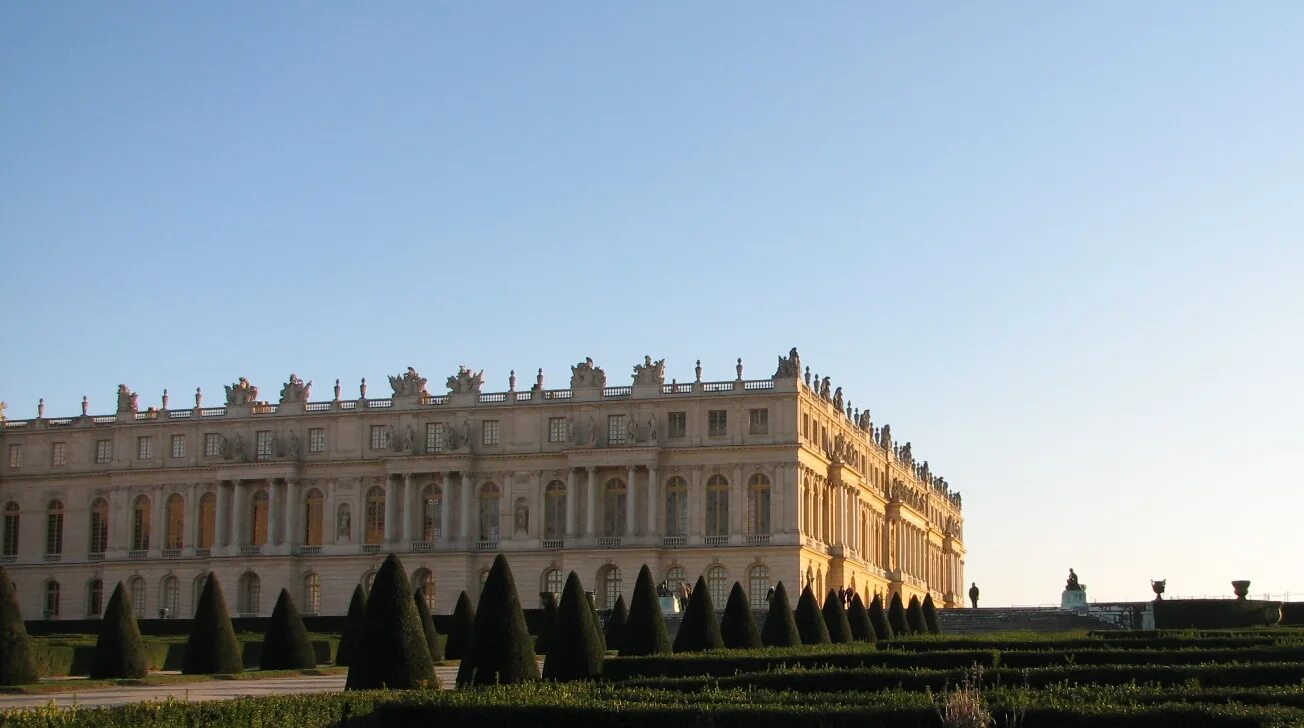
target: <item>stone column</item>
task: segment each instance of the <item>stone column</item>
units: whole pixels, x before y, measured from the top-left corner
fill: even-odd
[[[743,466],[739,464],[734,466],[732,473],[732,485],[730,492],[729,532],[733,541],[741,542],[741,536],[745,533],[746,487],[743,481]]]
[[[226,536],[229,518],[229,509],[227,505],[227,487],[225,481],[217,481],[215,485],[215,524],[213,544],[213,553],[215,554],[226,545]]]
[[[277,479],[268,479],[267,483],[268,487],[267,545],[273,546],[279,543],[278,535],[278,518],[283,498],[280,494]]]
[[[635,507],[637,502],[636,495],[636,466],[630,464],[627,468],[627,488],[626,511],[625,535],[631,537],[635,535],[636,531]]]
[[[244,509],[242,508],[244,491],[243,481],[234,479],[231,483],[230,504],[230,527],[227,544],[234,553],[243,542]]]
[[[654,536],[658,533],[657,523],[658,519],[658,514],[661,508],[658,492],[660,486],[657,467],[653,465],[648,469],[647,508],[646,513],[647,535]]]
[[[696,466],[690,469],[688,491],[688,529],[686,535],[696,543],[702,544],[705,533],[703,474],[701,466]]]
[[[439,541],[446,545],[451,539],[452,532],[451,515],[451,501],[452,497],[451,484],[451,473],[446,471],[441,474],[440,525]]]
[[[282,522],[282,542],[291,548],[298,543],[302,541],[303,529],[299,527],[299,521],[302,516],[301,499],[301,481],[296,478],[284,478],[285,489],[284,508]]]
[[[595,518],[597,506],[596,469],[593,465],[586,468],[587,476],[586,481],[587,497],[586,530],[586,537],[592,539],[596,536]]]
[[[149,544],[151,551],[160,551],[166,547],[166,499],[162,486],[155,486],[153,495],[154,507],[151,511],[151,530]],[[65,523],[68,519],[65,514]]]
[[[474,531],[471,525],[472,511],[471,507],[473,494],[473,489],[475,477],[472,473],[461,472],[461,520],[459,532],[460,541],[472,541]]]
[[[576,514],[578,499],[578,480],[576,471],[572,468],[567,471],[567,484],[565,537],[572,538],[576,536]]]
[[[405,474],[405,491],[403,527],[399,537],[401,544],[422,539],[422,521],[424,510],[424,502],[422,498],[422,492],[423,488],[420,480],[414,478],[412,474]]]
[[[530,505],[530,518],[526,536],[531,539],[541,539],[543,534],[543,521],[545,516],[546,502],[545,490],[547,479],[542,471],[534,471],[535,486],[532,491],[534,496]]]
[[[191,528],[183,527],[182,548],[193,548],[197,546],[201,519],[199,517],[199,483],[192,483],[189,490],[189,497],[187,498],[185,512],[190,515],[186,522]]]

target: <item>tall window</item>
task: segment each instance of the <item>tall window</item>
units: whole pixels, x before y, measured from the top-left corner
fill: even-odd
[[[665,535],[670,536],[687,536],[688,507],[687,484],[683,477],[674,476],[666,483],[665,500]]]
[[[22,444],[10,444],[8,450],[8,468],[17,468],[21,467],[22,461]]]
[[[160,609],[164,609],[169,617],[175,617],[180,614],[179,605],[179,579],[175,575],[169,574],[162,579],[160,586]]]
[[[728,496],[729,482],[722,476],[717,474],[711,476],[708,480],[706,490],[706,536],[723,536],[728,535],[729,501]]]
[[[370,446],[372,450],[383,449],[388,449],[390,440],[388,426],[382,425],[372,425],[370,428]]]
[[[315,615],[320,612],[320,577],[315,573],[310,573],[304,576],[303,591],[303,600],[305,613]]]
[[[499,422],[496,420],[487,420],[482,422],[482,444],[486,446],[493,446],[498,445],[500,441],[499,434]]]
[[[447,444],[447,430],[444,423],[427,423],[426,428],[426,446],[425,448],[427,453],[440,453],[445,451]]]
[[[757,609],[767,606],[766,599],[770,586],[768,568],[764,565],[756,565],[750,570],[748,594],[751,607]]]
[[[725,605],[728,596],[729,586],[726,569],[720,565],[713,565],[706,570],[706,585],[713,605]]]
[[[622,584],[622,579],[621,570],[614,565],[607,567],[601,578],[603,600],[602,609],[609,609],[613,608],[617,599],[621,596]]]
[[[423,568],[418,570],[413,576],[412,585],[414,593],[419,589],[425,601],[427,609],[433,611],[435,603],[435,584],[431,571]]]
[[[107,439],[96,440],[95,455],[95,464],[109,464],[112,460],[113,451],[112,446],[112,441]]]
[[[559,599],[564,586],[564,582],[561,569],[553,568],[545,572],[543,580],[543,591],[551,593]]]
[[[141,495],[136,498],[133,508],[133,526],[132,549],[138,551],[144,551],[149,549],[150,537],[149,528],[151,509],[150,499],[146,495]]]
[[[4,511],[4,529],[3,556],[13,556],[17,553],[20,519],[20,508],[16,502],[11,501],[6,504]]]
[[[87,590],[87,615],[91,617],[100,616],[103,606],[103,582],[99,579],[93,579],[88,583]]]
[[[198,521],[199,529],[196,547],[202,549],[210,549],[215,545],[216,523],[216,512],[217,498],[215,493],[207,492],[200,496],[198,507]]]
[[[749,434],[756,435],[769,434],[768,409],[749,409]]]
[[[479,507],[480,540],[495,541],[499,539],[499,516],[500,492],[497,485],[491,482],[485,484],[481,487]]]
[[[622,445],[626,443],[626,419],[625,415],[608,415],[607,420],[608,429],[607,436],[607,442],[609,446]]]
[[[257,615],[260,610],[261,583],[259,576],[252,572],[246,572],[239,578],[239,595],[238,612],[243,615]]]
[[[46,581],[44,605],[44,614],[46,618],[57,618],[60,613],[60,587],[59,582],[52,580]]]
[[[727,435],[727,410],[710,410],[708,413],[708,437],[722,437]]]
[[[756,473],[751,477],[748,487],[747,516],[747,533],[754,535],[762,535],[771,533],[770,515],[771,511],[771,485],[768,477],[761,473]]]
[[[133,612],[137,618],[144,618],[145,614],[146,600],[146,584],[144,578],[140,576],[135,576],[128,580],[129,595],[132,603]]]
[[[685,571],[683,567],[678,565],[670,567],[667,572],[667,580],[673,591],[676,586],[685,582]]]
[[[667,438],[682,438],[686,436],[686,412],[681,411],[679,412],[669,412],[667,423]]]
[[[64,522],[64,508],[62,502],[58,500],[51,500],[47,506],[47,532],[46,553],[53,555],[61,554]]]
[[[314,488],[307,493],[304,504],[304,544],[310,546],[320,546],[323,542],[324,497],[321,490]]]
[[[141,436],[137,438],[137,460],[147,460],[152,458],[152,436]]]
[[[264,430],[255,432],[255,460],[267,460],[272,458],[273,454],[273,433],[268,430]]]
[[[625,526],[627,502],[627,490],[626,483],[617,477],[607,481],[604,490],[604,531],[607,536],[625,536]]]
[[[170,440],[171,446],[171,457],[175,459],[184,458],[186,455],[186,440],[185,435],[172,435]]]
[[[368,490],[366,497],[364,544],[379,544],[383,542],[385,525],[385,509],[386,505],[384,490],[376,485]]]
[[[425,486],[422,493],[422,523],[421,540],[428,542],[434,541],[442,535],[442,502],[443,498],[442,485],[432,483]]]
[[[269,493],[265,490],[258,490],[252,495],[250,513],[250,544],[256,546],[264,544],[268,542],[269,510]]]
[[[567,486],[560,480],[553,480],[548,483],[545,489],[544,514],[544,538],[552,540],[565,538]]]
[[[174,492],[166,500],[165,540],[164,549],[176,550],[182,548],[184,528],[184,512],[185,508],[183,495]]]
[[[568,425],[567,419],[563,417],[553,417],[549,419],[548,441],[551,443],[562,443],[567,442],[569,438]]]
[[[106,551],[108,542],[109,507],[106,499],[98,498],[91,503],[90,512],[89,552],[95,554],[102,554]]]
[[[57,442],[52,444],[51,459],[51,466],[65,466],[67,461],[67,442]]]
[[[316,453],[324,452],[326,448],[325,428],[309,428],[309,453]]]
[[[221,454],[223,439],[219,433],[205,433],[204,438],[204,457],[219,457]]]

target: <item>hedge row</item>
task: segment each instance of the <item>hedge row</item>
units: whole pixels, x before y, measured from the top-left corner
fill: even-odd
[[[1034,634],[1023,637],[1016,636],[959,638],[952,636],[935,637],[921,636],[898,639],[881,646],[893,649],[915,651],[927,651],[957,649],[1006,649],[1023,644],[1035,649],[1054,650],[1093,648],[1136,649],[1236,648],[1274,645],[1283,642],[1294,642],[1293,636],[1274,633],[1261,635],[1207,636],[1202,635],[1190,636],[1163,634],[1148,637],[1118,636],[1129,634],[1119,631],[1108,636],[1051,639]],[[1304,631],[1299,638],[1304,639]]]
[[[55,677],[89,675],[94,660],[95,644],[77,644],[71,645],[33,640],[31,647],[39,677]],[[148,641],[143,643],[149,670],[180,670],[187,647],[185,643]],[[245,669],[254,670],[259,668],[263,649],[263,642],[246,641],[242,643],[242,662]],[[311,641],[318,664],[326,664],[332,661],[339,640],[319,638]]]

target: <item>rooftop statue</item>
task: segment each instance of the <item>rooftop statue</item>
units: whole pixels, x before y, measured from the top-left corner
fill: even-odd
[[[776,380],[783,379],[799,379],[802,375],[802,367],[797,349],[794,346],[790,351],[788,357],[778,356],[778,365],[772,379]]]
[[[483,383],[483,370],[473,373],[464,365],[460,365],[457,374],[447,378],[446,384],[452,394],[479,394]],[[413,370],[408,370],[414,374]]]
[[[419,375],[413,367],[408,367],[406,372],[399,375],[392,375],[388,377],[394,396],[425,396],[427,392],[426,387],[427,379]]]
[[[665,359],[654,361],[646,354],[644,363],[633,365],[633,385],[664,385]]]
[[[835,409],[842,410],[844,406],[844,401],[842,387],[838,386],[836,389],[833,396],[833,402]]]
[[[227,406],[235,406],[250,405],[257,402],[258,394],[258,388],[250,383],[245,377],[240,377],[238,381],[232,385],[225,385],[226,399]]]
[[[831,387],[831,382],[830,377],[826,376],[820,381],[819,396],[827,401],[831,399],[830,389]]]
[[[1069,576],[1066,582],[1065,591],[1085,591],[1085,585],[1080,584],[1078,577],[1071,567],[1069,571]]]
[[[595,366],[592,359],[587,357],[584,361],[572,366],[571,388],[596,387],[606,387],[606,377],[603,369]]]
[[[280,392],[280,403],[284,404],[289,403],[306,403],[310,397],[311,381],[306,383],[300,378],[296,374],[292,373]]]
[[[126,384],[120,384],[117,391],[117,412],[131,412],[133,413],[138,411],[138,395],[130,391]]]

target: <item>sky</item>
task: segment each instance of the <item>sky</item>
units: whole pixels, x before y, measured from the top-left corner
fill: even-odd
[[[716,2],[73,3],[0,3],[0,394],[11,418],[78,413],[81,396],[106,413],[123,381],[154,407],[166,387],[176,404],[245,376],[272,393],[294,371],[324,394],[339,377],[348,391],[413,366],[437,383],[463,363],[485,372],[486,390],[505,390],[509,371],[564,387],[570,365],[590,355],[617,384],[644,354],[667,358],[667,378],[731,379],[739,356],[749,377],[766,377],[790,346],[964,494],[968,579],[981,585],[984,605],[1055,604],[1071,566],[1096,600],[1149,599],[1149,579],[1168,578],[1168,595],[1230,595],[1232,579],[1252,579],[1251,593],[1304,598],[1301,455],[1304,438],[1304,6],[1297,3],[812,3]]]

